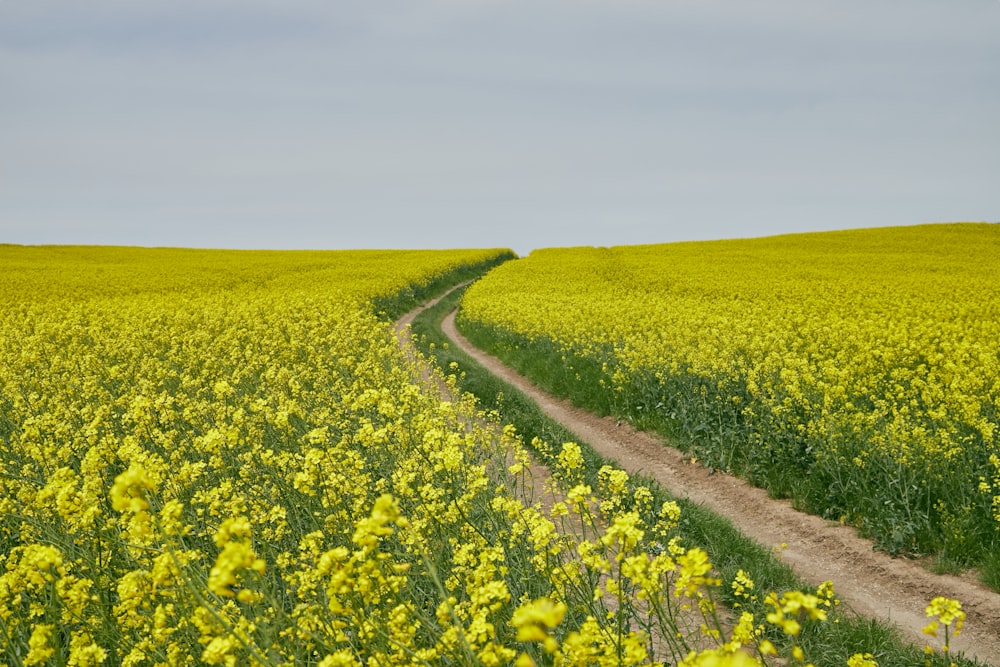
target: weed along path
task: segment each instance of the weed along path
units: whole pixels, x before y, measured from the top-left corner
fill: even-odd
[[[444,399],[453,401],[457,399],[445,382],[435,378],[429,362],[423,360],[416,352],[410,340],[411,335],[408,328],[418,314],[436,304],[444,298],[452,291],[459,289],[469,284],[465,282],[457,285],[444,295],[436,298],[407,313],[395,322],[395,332],[401,346],[408,358],[415,366],[422,379],[427,382],[434,382],[437,389]],[[550,476],[549,468],[533,460],[530,464],[531,474],[528,478],[528,485],[524,490],[524,500],[531,502],[538,499],[546,508],[550,508],[554,502],[563,498],[555,498],[550,490],[546,490],[546,483]]]
[[[401,317],[395,323],[395,332],[404,353],[421,379],[436,387],[443,399],[456,401],[453,388],[448,386],[432,369],[432,362],[427,361],[417,353],[411,339],[412,334],[409,327],[421,312],[432,307],[448,296],[449,293],[428,302]],[[539,461],[528,451],[530,474],[525,477],[523,485],[511,490],[528,505],[538,502],[548,513],[552,510],[553,503],[567,501],[561,490],[550,484],[551,470]],[[658,655],[669,655],[670,642],[666,641],[658,628],[650,628],[653,643]],[[686,618],[689,627],[698,627],[702,620],[700,613],[691,607],[678,613]],[[609,609],[616,609],[618,602],[605,586],[604,601]],[[578,517],[567,521],[571,531],[578,535],[584,531]],[[713,645],[705,638],[703,646],[694,641],[693,646],[703,649],[709,648]],[[727,620],[723,620],[723,628],[728,634],[732,629]],[[596,527],[603,530],[601,517],[594,517]],[[556,530],[566,530],[567,523],[556,525]],[[468,284],[463,282],[450,290],[456,290]],[[510,459],[507,464],[513,464],[514,460]]]
[[[731,520],[747,535],[763,545],[781,549],[781,557],[803,579],[815,585],[831,579],[840,600],[858,614],[888,621],[898,626],[905,637],[922,646],[929,638],[920,631],[929,623],[923,611],[933,597],[942,596],[960,600],[967,617],[963,631],[952,643],[953,650],[1000,667],[1000,595],[975,581],[957,576],[933,574],[914,561],[898,559],[874,550],[872,541],[859,537],[855,530],[795,510],[788,501],[774,500],[767,493],[727,474],[715,473],[688,461],[681,452],[664,444],[661,438],[632,428],[611,418],[598,417],[544,392],[496,359],[471,345],[455,328],[453,311],[443,322],[443,331],[452,342],[500,378],[513,385],[537,402],[544,412],[591,445],[599,454],[617,461],[629,474],[641,474],[654,478],[676,496],[694,501]],[[939,640],[930,640],[939,647]]]

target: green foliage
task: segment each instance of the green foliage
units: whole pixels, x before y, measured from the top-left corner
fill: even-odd
[[[436,305],[422,312],[412,324],[415,346],[444,372],[454,376],[457,387],[474,395],[482,407],[496,412],[503,423],[513,425],[527,444],[537,437],[546,443],[575,442],[580,445],[584,459],[584,479],[596,488],[599,468],[611,462],[597,454],[590,446],[544,413],[537,404],[511,385],[499,379],[450,342],[441,330],[442,319],[459,305],[464,289],[449,294]],[[808,586],[769,550],[744,535],[732,523],[697,504],[674,497],[654,480],[634,476],[629,483],[647,486],[654,495],[654,507],[666,500],[674,500],[681,509],[681,519],[677,531],[684,543],[704,548],[723,581],[732,581],[739,569],[745,571],[761,590],[809,590]],[[818,665],[843,665],[850,656],[860,652],[876,655],[880,665],[899,667],[923,664],[924,654],[921,649],[904,642],[895,629],[883,623],[850,615],[838,615],[836,622],[817,624],[802,636],[801,645]],[[557,365],[540,359],[538,351],[548,349],[543,341],[538,348],[525,346],[513,338],[490,340],[487,330],[462,322],[462,333],[481,349],[500,355],[514,367],[539,374],[531,377],[545,388],[561,386],[568,373],[555,370]],[[751,603],[734,595],[732,590],[722,587],[723,602],[730,605],[740,603],[759,613],[765,608],[761,600]],[[593,365],[574,366],[570,374],[575,380],[566,384],[575,388],[599,386],[599,382],[575,382],[577,372],[583,378],[596,371]],[[573,395],[577,405],[600,411],[602,402],[585,390]],[[952,656],[956,665],[971,666],[977,662]],[[931,665],[946,664],[939,656],[933,656]],[[546,452],[535,450],[535,455],[544,460]],[[548,459],[545,464],[554,469],[554,461]]]

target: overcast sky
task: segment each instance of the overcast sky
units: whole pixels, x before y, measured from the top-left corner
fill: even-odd
[[[632,244],[930,222],[1000,220],[1000,0],[106,0],[0,0],[0,243],[68,243],[248,248],[509,247],[523,255],[535,247]]]

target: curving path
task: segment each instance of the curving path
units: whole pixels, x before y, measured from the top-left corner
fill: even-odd
[[[603,456],[616,460],[629,473],[642,473],[654,478],[677,497],[685,497],[727,517],[747,535],[766,546],[787,545],[781,556],[803,579],[815,585],[831,579],[840,600],[857,613],[895,623],[907,638],[923,646],[928,638],[920,632],[928,621],[923,612],[931,598],[940,595],[960,600],[967,615],[964,631],[952,642],[953,650],[1000,667],[1000,596],[974,580],[948,575],[935,575],[913,561],[895,558],[874,550],[872,541],[859,537],[855,530],[795,510],[788,501],[774,500],[765,492],[727,474],[710,474],[706,468],[690,463],[680,451],[665,445],[662,439],[610,418],[598,417],[548,394],[492,356],[471,345],[455,328],[453,311],[444,321],[442,328],[447,337],[486,368],[536,401],[544,412],[584,440]]]

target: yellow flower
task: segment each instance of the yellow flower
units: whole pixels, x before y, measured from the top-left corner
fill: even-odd
[[[399,510],[395,500],[391,494],[382,494],[373,505],[370,517],[359,521],[352,538],[353,542],[367,549],[371,549],[377,546],[380,538],[394,533],[394,529],[387,524],[398,522],[400,518]]]
[[[739,598],[743,598],[749,600],[751,599],[751,592],[754,588],[755,584],[743,569],[739,569],[731,583],[731,587],[735,596]]]
[[[144,469],[139,465],[133,462],[127,470],[116,477],[110,493],[113,509],[120,512],[130,512],[134,514],[144,513],[150,507],[144,495],[148,491],[156,491],[155,486]]]
[[[24,660],[24,665],[39,665],[45,663],[49,658],[55,654],[55,650],[49,643],[56,626],[49,624],[39,624],[34,627],[28,642],[29,651]]]
[[[581,448],[576,442],[565,442],[560,452],[557,457],[556,474],[567,485],[579,482],[582,478],[582,473],[584,465],[584,461]]]
[[[342,649],[326,656],[319,663],[317,667],[360,667],[362,663],[359,662],[352,652],[346,649]]]
[[[955,632],[956,636],[960,632],[966,616],[965,612],[961,608],[961,603],[957,600],[947,598],[939,596],[932,599],[925,611],[928,618],[937,617],[942,624],[949,625],[955,621],[956,627]]]
[[[945,653],[950,651],[952,637],[959,635],[963,627],[966,614],[961,608],[961,602],[941,596],[932,599],[925,611],[927,617],[932,619],[928,625],[923,628],[923,633],[937,637],[938,630],[943,625],[945,634],[942,649]],[[927,653],[933,653],[933,648],[929,645],[924,648]],[[952,623],[954,623],[954,633],[950,632]]]
[[[547,651],[552,652],[555,646],[551,641],[550,632],[562,622],[568,607],[562,602],[554,602],[548,598],[540,598],[521,605],[514,611],[510,624],[517,629],[517,641],[543,642]]]
[[[227,667],[232,667],[236,664],[237,658],[232,652],[237,646],[237,640],[231,636],[223,636],[221,637],[215,637],[208,642],[201,654],[201,660],[208,664],[223,664]]]
[[[628,551],[632,551],[643,538],[645,532],[639,527],[641,520],[637,512],[627,512],[615,516],[612,525],[607,528],[604,535],[599,540],[605,546],[617,545],[619,549],[617,556],[618,561],[623,559]]]
[[[238,593],[233,589],[242,582],[241,571],[249,570],[261,575],[266,571],[266,565],[263,559],[258,558],[250,543],[250,523],[243,517],[233,517],[224,521],[216,532],[214,540],[221,550],[209,574],[207,585],[209,590],[218,596],[233,597]],[[240,600],[246,602],[256,601],[257,597],[247,592]]]
[[[759,667],[761,663],[747,654],[740,652],[732,652],[716,649],[707,649],[700,652],[691,651],[684,659],[677,663],[677,667]]]
[[[802,629],[801,621],[805,618],[824,622],[827,618],[827,611],[820,607],[827,602],[814,595],[803,593],[799,591],[790,591],[783,594],[780,599],[772,592],[765,598],[765,602],[774,608],[765,616],[768,622],[781,628],[784,633],[791,636],[797,636]]]
[[[554,602],[548,598],[540,598],[531,602],[523,604],[516,609],[512,618],[512,625],[519,630],[533,625],[550,629],[559,625],[564,618],[567,608],[563,602]]]
[[[95,643],[89,635],[74,633],[71,637],[69,658],[67,664],[70,667],[96,667],[105,661],[107,657],[107,651]]]
[[[879,667],[877,662],[871,653],[857,653],[848,658],[847,663],[847,667]]]
[[[733,629],[731,636],[731,641],[734,649],[752,643],[756,634],[755,619],[752,613],[743,611],[739,620]]]
[[[692,548],[676,558],[678,573],[675,585],[675,596],[695,597],[701,595],[700,589],[709,586],[718,586],[721,582],[717,578],[705,576],[712,568],[706,552],[699,548]]]

